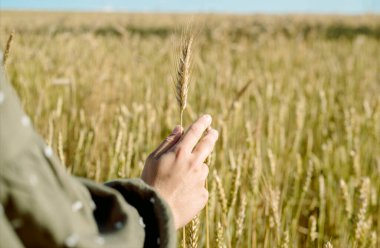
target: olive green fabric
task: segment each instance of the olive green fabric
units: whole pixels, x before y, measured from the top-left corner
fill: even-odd
[[[108,247],[176,247],[176,234],[170,210],[166,203],[153,189],[139,179],[120,179],[103,184],[99,184],[86,179],[76,178],[68,175],[51,149],[34,130],[30,120],[21,109],[20,104],[11,86],[8,82],[1,66],[0,73],[0,243],[0,248],[25,247],[81,247],[85,248]]]

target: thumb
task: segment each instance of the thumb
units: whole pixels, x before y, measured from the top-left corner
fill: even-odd
[[[166,137],[162,143],[153,151],[152,155],[155,159],[156,158],[160,156],[164,153],[168,151],[173,145],[175,145],[182,135],[183,131],[183,129],[181,126],[177,125],[172,131],[170,135]]]

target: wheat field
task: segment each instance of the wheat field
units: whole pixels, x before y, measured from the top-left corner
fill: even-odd
[[[268,16],[264,15],[244,16],[220,15],[131,14],[7,12],[1,11],[0,40],[3,52],[10,32],[14,34],[6,66],[6,71],[35,127],[53,148],[70,173],[102,182],[115,178],[139,177],[146,157],[180,120],[174,85],[180,41],[184,31],[190,24],[194,37],[187,102],[183,115],[183,123],[185,127],[202,114],[207,113],[213,115],[213,127],[219,131],[220,137],[209,162],[210,172],[207,183],[210,195],[207,207],[188,225],[184,238],[182,231],[177,233],[179,246],[202,247],[380,247],[380,17],[375,15],[359,16]]]

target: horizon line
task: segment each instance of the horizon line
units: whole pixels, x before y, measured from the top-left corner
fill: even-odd
[[[152,10],[132,10],[122,9],[116,10],[94,9],[74,9],[40,8],[31,8],[27,9],[21,8],[0,8],[0,11],[17,12],[33,12],[72,13],[99,13],[110,14],[114,13],[117,14],[121,13],[144,14],[209,14],[224,15],[222,14],[231,15],[322,15],[320,16],[327,15],[356,16],[367,15],[376,15],[380,14],[380,11],[348,11],[344,12],[334,11],[313,11],[309,10],[301,11],[222,11],[218,10],[210,11],[205,10],[191,11],[184,11],[180,10],[174,11]]]

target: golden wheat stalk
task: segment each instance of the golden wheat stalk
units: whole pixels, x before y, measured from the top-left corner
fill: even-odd
[[[193,248],[197,248],[198,246],[198,234],[199,222],[199,218],[200,217],[196,216],[191,221],[189,225],[186,229],[186,242],[188,247]]]
[[[324,245],[323,247],[326,248],[333,248],[333,246],[330,241],[327,241]]]
[[[227,203],[227,207],[228,209],[235,206],[239,189],[241,182],[241,166],[239,162],[237,165],[235,165],[232,172],[233,172],[231,182],[230,192],[229,197]],[[235,159],[233,157],[233,155],[231,159]],[[230,163],[236,163],[234,162],[230,161],[232,162]]]
[[[190,75],[190,64],[191,54],[192,50],[191,50],[193,39],[192,35],[184,39],[181,46],[181,51],[178,63],[177,70],[176,80],[175,85],[176,99],[180,109],[180,124],[182,127],[183,121],[183,115],[185,108],[186,110],[187,102],[188,90],[190,79],[189,81]]]
[[[209,248],[210,246],[210,238],[209,221],[209,202],[207,201],[205,208],[205,213],[206,237],[206,248]],[[212,154],[210,154],[206,159],[205,163],[206,163],[209,168],[210,168],[211,164],[211,159]],[[208,182],[206,178],[205,187],[208,192]]]
[[[223,118],[225,120],[229,117],[232,111],[233,111],[240,99],[244,94],[247,90],[253,81],[254,80],[250,79],[244,84],[242,88],[239,89],[239,90],[234,97],[229,106],[226,113]]]
[[[5,66],[8,58],[9,56],[11,45],[13,38],[14,35],[14,31],[12,31],[7,41],[5,50],[3,58],[3,66]]]
[[[366,177],[362,179],[359,188],[359,193],[357,201],[358,201],[358,209],[356,219],[354,234],[355,241],[359,244],[363,244],[366,240],[368,232],[369,231],[371,227],[371,223],[370,219],[367,218],[368,210],[369,199],[370,189],[370,178]]]
[[[58,135],[58,155],[60,160],[63,165],[65,165],[66,161],[65,155],[64,152],[63,143],[63,139],[62,132],[59,132]]]
[[[347,184],[346,183],[343,179],[340,180],[340,184],[341,194],[342,192],[341,198],[343,199],[345,208],[345,213],[347,214],[347,218],[350,220],[351,220],[353,212],[352,203],[348,188]]]
[[[317,227],[317,223],[316,218],[313,214],[311,217],[310,215],[309,222],[309,235],[312,243],[318,238]]]
[[[224,234],[224,230],[223,225],[219,222],[217,223],[216,234],[216,247],[221,248],[225,248],[226,246],[225,247]]]
[[[183,113],[186,108],[187,104],[188,88],[189,84],[190,68],[191,48],[193,40],[193,36],[189,36],[183,40],[181,46],[181,50],[179,59],[177,67],[177,71],[175,84],[175,88],[176,98],[180,111],[180,125],[183,126]],[[182,230],[182,247],[186,248],[186,226]]]
[[[289,246],[289,232],[290,231],[286,230],[283,235],[281,244],[281,248],[288,248]]]
[[[235,222],[236,224],[236,229],[235,233],[236,243],[238,244],[243,234],[244,224],[246,216],[246,210],[247,202],[246,195],[244,194],[242,194],[239,208],[237,218]]]
[[[213,173],[217,188],[218,198],[219,203],[222,211],[222,216],[223,224],[226,225],[225,216],[226,218],[228,210],[227,205],[228,207],[227,198],[224,189],[221,179],[216,170],[214,170]]]

